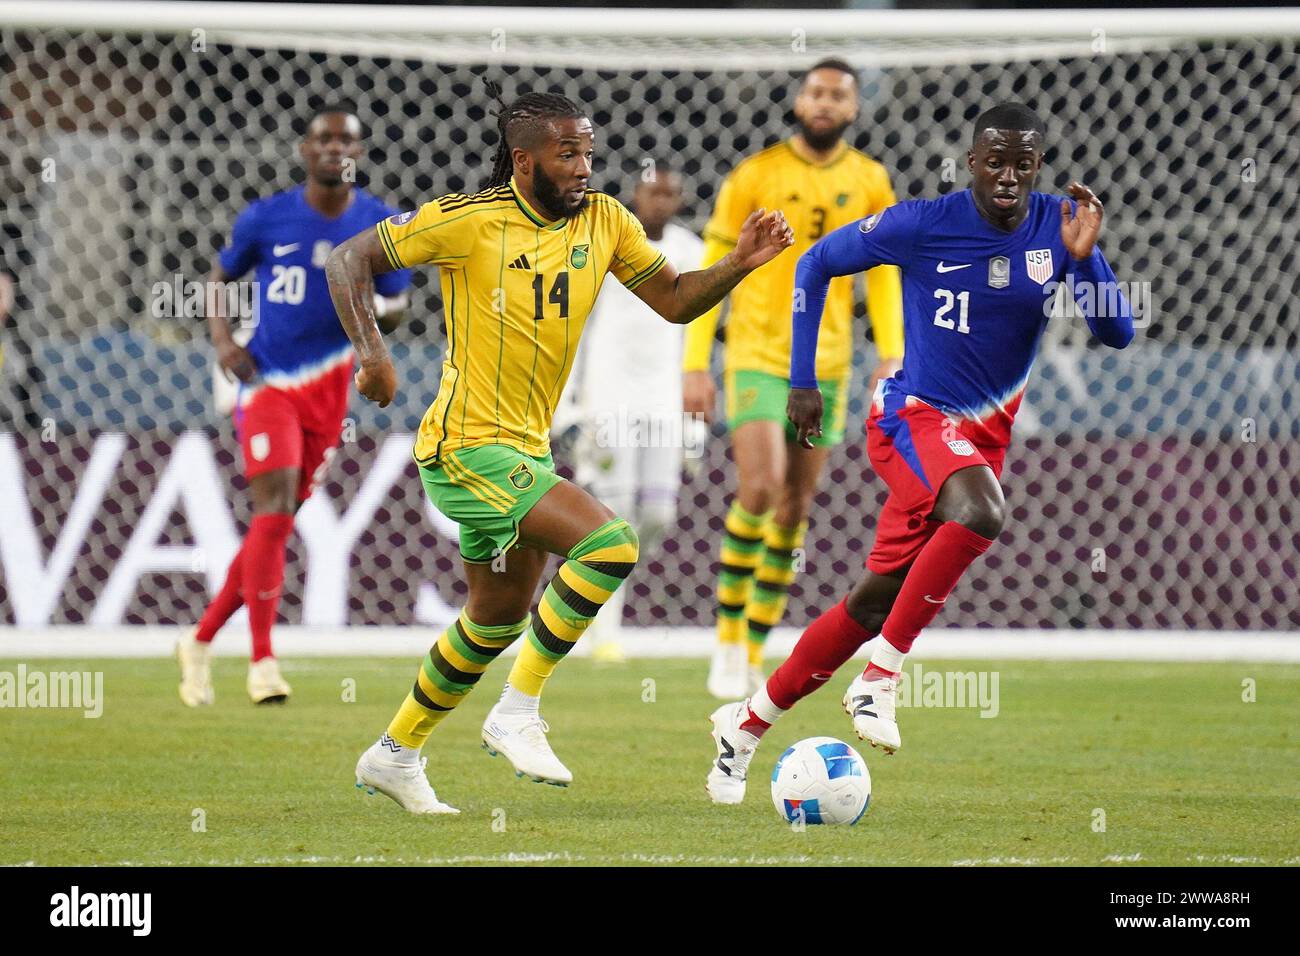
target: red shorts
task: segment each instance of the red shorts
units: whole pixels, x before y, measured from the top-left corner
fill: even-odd
[[[952,473],[968,467],[986,465],[1000,478],[1007,447],[979,446],[963,430],[963,424],[919,400],[896,393],[887,393],[882,403],[877,401],[866,424],[868,454],[873,467],[886,483],[890,492],[879,518],[876,538],[865,565],[872,573],[889,574],[909,566],[941,524],[929,518],[943,483]]]
[[[290,389],[261,386],[237,406],[233,416],[245,463],[244,473],[247,480],[277,469],[296,468],[300,473],[296,501],[305,501],[323,478],[339,442],[347,409],[351,372],[351,362],[342,365],[307,385]]]

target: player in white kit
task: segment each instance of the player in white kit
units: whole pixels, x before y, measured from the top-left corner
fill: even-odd
[[[684,458],[702,457],[709,429],[705,421],[683,418],[681,369],[684,328],[667,323],[619,283],[606,282],[589,317],[554,431],[562,431],[561,418],[581,424],[581,436],[573,450],[576,481],[634,525],[644,549],[652,548],[675,523]],[[682,176],[661,162],[641,174],[628,206],[642,224],[651,243],[679,272],[699,268],[704,243],[692,231],[671,221],[682,205]],[[593,623],[595,655],[609,659],[621,657],[614,635],[621,622],[626,588],[618,590]]]

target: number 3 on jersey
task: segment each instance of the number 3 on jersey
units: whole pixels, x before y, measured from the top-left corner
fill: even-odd
[[[955,329],[961,333],[969,333],[968,317],[969,291],[963,291],[955,295],[949,289],[937,289],[934,294],[936,298],[942,301],[934,317],[934,324],[945,329]],[[946,317],[954,305],[954,299],[959,305],[959,313],[957,321]]]

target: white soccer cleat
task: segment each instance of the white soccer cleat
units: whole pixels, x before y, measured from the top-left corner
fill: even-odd
[[[492,756],[503,755],[511,762],[518,778],[526,776],[534,781],[564,787],[572,782],[572,773],[557,759],[545,737],[550,728],[538,714],[501,714],[497,705],[489,712],[482,729],[482,746]]]
[[[845,694],[842,702],[845,710],[853,720],[853,726],[859,738],[870,743],[873,748],[879,746],[889,755],[901,748],[901,738],[896,718],[897,678],[880,678],[869,680],[860,674],[853,680]]]
[[[213,705],[215,699],[210,670],[210,645],[196,640],[197,625],[179,639],[176,649],[176,655],[181,671],[181,681],[179,685],[179,694],[182,701],[187,707],[195,707]]]
[[[716,748],[716,759],[707,776],[706,789],[715,804],[740,804],[745,796],[747,770],[758,743],[757,738],[739,728],[747,712],[746,701],[722,705],[711,714],[712,734]]]
[[[706,686],[709,693],[716,698],[729,701],[733,701],[747,696],[749,677],[747,671],[748,663],[747,648],[743,642],[717,644],[712,657]]]
[[[269,656],[250,664],[246,686],[250,698],[254,704],[285,703],[291,693],[291,688],[281,675],[276,658]]]
[[[459,814],[459,810],[439,800],[428,781],[425,770],[428,758],[422,758],[416,763],[400,763],[385,759],[386,753],[380,740],[374,744],[361,755],[355,769],[356,787],[372,795],[377,791],[387,796],[408,812],[415,814]]]

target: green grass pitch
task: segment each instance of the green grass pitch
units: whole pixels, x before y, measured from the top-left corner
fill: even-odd
[[[772,809],[768,782],[775,759],[794,740],[824,734],[858,743],[838,702],[851,667],[776,725],[757,754],[746,801],[739,807],[711,806],[702,784],[712,756],[703,660],[644,660],[610,666],[577,659],[562,664],[547,690],[544,708],[556,752],[576,774],[567,791],[516,779],[505,758],[491,758],[479,747],[478,728],[506,673],[499,664],[424,750],[438,795],[462,810],[460,817],[412,817],[382,795],[366,796],[352,785],[355,758],[381,732],[412,681],[417,661],[319,658],[283,662],[296,694],[285,707],[254,708],[243,695],[244,662],[216,660],[216,707],[189,711],[177,700],[175,664],[157,660],[26,661],[27,669],[104,671],[104,714],[95,720],[69,709],[0,710],[0,863],[7,864],[647,864],[1300,864],[1299,666],[1066,662],[923,662],[924,669],[989,670],[999,675],[1000,713],[981,719],[976,709],[901,708],[904,749],[892,758],[860,746],[874,779],[871,807],[857,827],[790,829]],[[1245,679],[1254,680],[1256,701],[1242,701]]]

